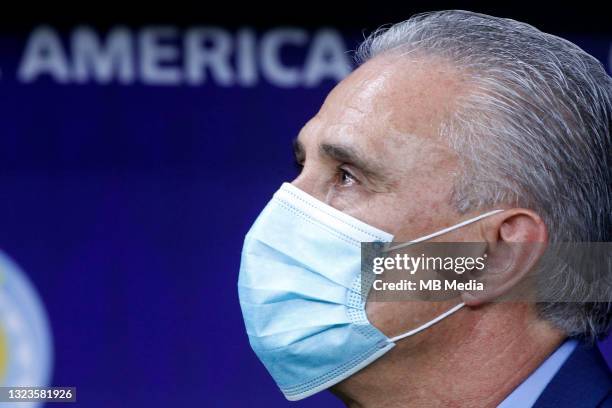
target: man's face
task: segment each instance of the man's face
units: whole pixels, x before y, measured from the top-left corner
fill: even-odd
[[[361,66],[335,88],[329,95],[318,113],[303,127],[295,143],[296,159],[304,168],[292,184],[322,201],[354,217],[394,235],[396,241],[408,241],[456,223],[459,216],[450,203],[452,186],[458,171],[457,156],[439,135],[441,122],[453,111],[456,96],[460,94],[463,86],[456,72],[447,65],[433,59],[408,60],[390,56],[379,56]],[[412,305],[408,314],[399,304],[368,304],[368,314],[373,324],[391,336],[415,326],[415,320],[425,320],[436,312],[433,305]]]

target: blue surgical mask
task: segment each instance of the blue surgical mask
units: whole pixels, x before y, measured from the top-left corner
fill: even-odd
[[[250,344],[288,400],[300,400],[340,382],[382,356],[395,346],[395,342],[423,330],[463,307],[462,302],[431,321],[404,334],[389,338],[368,321],[361,285],[361,242],[392,242],[393,236],[329,206],[288,183],[284,183],[261,213],[246,236],[243,249],[238,283],[240,303]],[[421,242],[498,212],[494,211],[410,242]]]

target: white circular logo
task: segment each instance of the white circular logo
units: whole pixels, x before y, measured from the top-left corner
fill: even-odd
[[[0,386],[34,386],[43,387],[49,385],[52,360],[52,349],[49,325],[44,308],[33,286],[17,265],[4,253],[0,250]],[[24,403],[22,408],[38,406],[39,404]]]

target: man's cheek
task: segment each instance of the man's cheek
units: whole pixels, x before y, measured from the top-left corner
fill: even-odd
[[[341,211],[358,218],[356,215],[359,211],[359,209],[367,198],[365,197],[358,191],[359,187],[340,187],[332,186],[329,190],[327,197],[327,204]]]
[[[361,203],[346,197],[347,205],[347,209],[342,211],[360,220],[377,228],[392,234],[398,229],[398,215],[393,206],[388,206],[378,200],[362,200]]]

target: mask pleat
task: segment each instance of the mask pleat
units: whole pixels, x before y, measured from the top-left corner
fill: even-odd
[[[270,290],[271,291],[282,290],[287,292],[287,296],[292,296],[292,294],[303,295],[313,299],[329,300],[341,303],[345,301],[347,288],[330,279],[326,276],[311,270],[290,257],[282,254],[271,256],[261,252],[249,254],[243,262],[241,268],[249,268],[251,263],[257,263],[258,269],[257,276],[245,274],[240,274],[239,281],[239,287]],[[276,301],[275,299],[268,299],[264,297],[257,302]],[[268,295],[262,292],[263,297]]]
[[[302,330],[313,327],[324,326],[331,326],[348,323],[349,319],[346,313],[340,305],[327,305],[318,303],[296,300],[287,302],[285,309],[291,309],[291,312],[285,313],[281,312],[273,305],[253,305],[246,302],[241,302],[241,307],[252,316],[258,319],[256,323],[246,325],[247,333],[252,336],[259,337],[278,335],[282,335],[291,331]],[[317,318],[308,315],[316,312],[324,311],[325,316],[321,316]]]
[[[360,268],[360,244],[348,244],[342,247],[338,248],[337,242],[339,238],[331,231],[313,222],[303,221],[298,223],[301,218],[296,219],[283,214],[287,211],[282,207],[277,207],[272,216],[266,218],[255,224],[253,233],[257,238],[249,247],[249,256],[256,255],[281,257],[290,264],[306,266],[311,272],[318,273],[324,271],[323,277],[349,289],[354,279],[354,270]],[[258,234],[259,229],[266,230],[265,234]],[[270,255],[268,251],[275,251]]]

